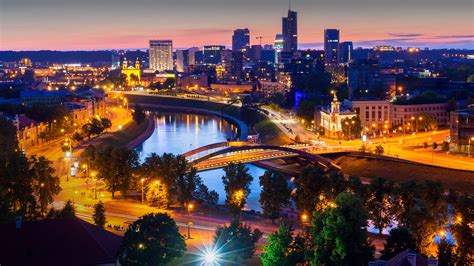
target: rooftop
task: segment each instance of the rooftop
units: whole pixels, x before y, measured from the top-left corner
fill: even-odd
[[[35,221],[23,222],[18,230],[14,223],[6,224],[0,224],[1,245],[0,252],[1,263],[7,265],[92,265],[114,263],[116,262],[117,254],[122,241],[121,237],[100,228],[77,218],[59,218],[55,219],[47,219],[40,221]]]

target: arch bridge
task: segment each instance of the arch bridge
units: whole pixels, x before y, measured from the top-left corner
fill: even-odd
[[[291,157],[298,157],[304,159],[310,163],[317,164],[327,171],[339,171],[340,167],[331,160],[315,153],[310,153],[312,146],[302,145],[281,146],[269,145],[259,145],[246,142],[237,141],[233,142],[223,142],[207,145],[185,153],[183,156],[189,160],[198,171],[202,171],[220,168],[232,163],[251,163]]]

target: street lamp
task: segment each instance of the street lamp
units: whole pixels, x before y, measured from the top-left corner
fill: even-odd
[[[471,147],[471,142],[474,141],[474,137],[470,137],[468,141],[468,157],[472,156],[470,155]]]
[[[191,239],[190,232],[190,226],[192,225],[191,216],[191,212],[194,207],[195,206],[191,203],[187,204],[188,219],[187,226],[187,239]]]
[[[143,177],[141,180],[141,193],[142,191],[141,195],[142,193],[141,198],[141,204],[144,204],[144,183],[145,179]]]

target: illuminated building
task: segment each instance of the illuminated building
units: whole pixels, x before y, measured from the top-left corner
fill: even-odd
[[[122,69],[121,73],[125,75],[126,75],[126,81],[129,86],[131,86],[138,85],[140,81],[141,77],[141,73],[140,64],[137,58],[135,65],[136,66],[128,66],[128,63],[126,58],[124,58],[124,60],[122,64]]]
[[[342,121],[346,119],[351,119],[357,116],[357,113],[343,108],[337,98],[336,93],[334,93],[334,97],[332,102],[330,108],[322,108],[319,114],[319,123],[320,127],[324,128],[324,135],[331,138],[339,138],[343,137],[342,128]],[[315,121],[318,121],[316,117],[315,116]]]
[[[275,52],[275,63],[280,63],[281,53],[283,51],[284,41],[284,36],[281,34],[277,34],[275,38],[274,46]]]
[[[151,70],[156,71],[166,71],[173,70],[173,46],[171,40],[149,40],[149,66]]]
[[[215,65],[220,63],[221,61],[221,53],[224,49],[225,51],[225,46],[217,45],[208,45],[203,47],[203,63],[209,65]]]
[[[250,47],[250,33],[248,28],[244,28],[246,29],[236,29],[232,37],[232,51],[238,51],[243,52],[245,56],[248,52]]]
[[[21,58],[20,61],[20,66],[27,67],[32,67],[32,63],[30,58]]]
[[[353,43],[351,42],[340,42],[338,46],[338,62],[341,64],[346,64],[350,62],[352,58],[353,48]]]
[[[298,48],[298,44],[297,23],[297,12],[290,10],[288,10],[288,16],[282,18],[282,24],[283,46],[283,50],[287,52],[296,52]]]
[[[339,30],[337,29],[325,29],[324,34],[324,49],[325,53],[326,63],[330,64],[331,63],[337,63],[338,50],[339,42]]]
[[[468,153],[472,156],[474,153],[474,105],[470,105],[472,106],[468,106],[468,109],[451,112],[450,127],[450,139],[451,141],[450,146],[453,151]]]
[[[176,71],[180,72],[184,72],[184,68],[189,65],[189,51],[187,50],[176,50]]]

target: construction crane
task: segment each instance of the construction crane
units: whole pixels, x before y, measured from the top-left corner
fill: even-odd
[[[268,38],[273,36],[257,36],[256,39],[259,39],[260,43],[260,46],[262,46],[262,39],[264,38]]]

